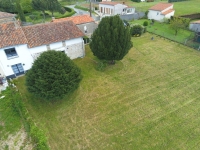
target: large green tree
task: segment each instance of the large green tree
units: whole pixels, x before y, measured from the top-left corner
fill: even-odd
[[[54,16],[54,12],[56,11],[60,12],[62,7],[61,6],[59,2],[57,1],[59,0],[46,0],[47,10],[49,10],[52,14],[52,18]]]
[[[110,61],[113,65],[115,62],[115,60],[121,60],[128,52],[132,46],[131,37],[129,27],[126,27],[123,22],[117,14],[116,16],[108,17],[104,17],[101,21],[98,27],[94,32],[91,38],[90,47],[94,55],[98,57],[100,59]]]
[[[26,83],[28,91],[32,93],[36,96],[39,97],[49,100],[61,98],[66,94],[76,89],[78,86],[82,78],[81,74],[81,70],[75,65],[73,61],[62,52],[51,50],[49,51],[43,52],[34,62],[32,68],[27,72],[26,77]]]

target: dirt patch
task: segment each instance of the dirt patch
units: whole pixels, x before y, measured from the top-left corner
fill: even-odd
[[[0,140],[0,149],[11,150],[32,150],[33,148],[32,144],[31,144],[30,140],[27,135],[27,134],[23,128],[21,129],[17,132],[14,134],[10,134],[7,139],[3,140],[4,141]]]

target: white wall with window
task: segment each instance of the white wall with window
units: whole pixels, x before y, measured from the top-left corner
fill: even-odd
[[[40,54],[47,50],[47,49],[46,45],[44,45],[32,48],[28,48],[26,44],[22,44],[24,45],[18,45],[7,47],[1,48],[0,51],[0,74],[2,74],[8,78],[15,78],[15,77],[25,73],[26,71],[30,69],[35,59],[40,56]],[[85,53],[84,43],[82,38],[78,38],[49,44],[50,48],[55,50],[58,51],[62,51],[72,59],[74,59],[80,57],[84,57]]]
[[[0,66],[3,71],[5,76],[9,77],[10,76],[15,77],[13,76],[17,76],[21,74],[24,74],[26,70],[29,70],[32,65],[33,61],[33,57],[31,56],[29,50],[28,52],[27,48],[28,50],[27,45],[23,44],[25,45],[18,45],[10,47],[1,48],[0,51],[0,60],[1,66]]]

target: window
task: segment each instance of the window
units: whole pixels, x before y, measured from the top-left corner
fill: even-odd
[[[22,74],[24,74],[24,70],[22,64],[20,63],[18,64],[16,64],[11,66],[15,75],[18,76]]]
[[[159,12],[157,12],[157,15],[159,15]]]
[[[4,50],[6,54],[7,58],[11,58],[16,57],[18,56],[16,51],[15,48],[8,48],[10,49],[6,49]]]
[[[66,45],[65,41],[62,41],[62,46],[65,47]]]
[[[49,49],[50,51],[50,45],[46,45],[48,51]]]

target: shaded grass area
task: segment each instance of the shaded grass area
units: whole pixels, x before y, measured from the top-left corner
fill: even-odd
[[[129,22],[132,24],[138,24],[143,25],[144,20],[145,21],[148,21],[148,25],[149,24],[146,28],[148,32],[149,31],[150,32],[161,36],[183,44],[185,43],[186,39],[193,37],[194,37],[194,33],[192,31],[188,30],[181,29],[179,30],[177,35],[175,37],[175,31],[169,27],[169,24],[165,23],[156,22],[152,25],[150,25],[151,21],[146,19],[139,19],[141,20],[136,20]]]
[[[152,35],[146,33],[141,37],[133,38],[133,47],[124,59],[115,65],[109,66],[102,72],[96,70],[96,59],[92,54],[88,46],[86,49],[86,57],[74,60],[77,65],[81,68],[84,77],[78,89],[70,95],[68,95],[62,100],[53,103],[47,102],[35,98],[27,92],[24,83],[25,77],[19,78],[17,84],[24,98],[27,108],[34,119],[47,130],[51,149],[92,149],[103,150],[107,149],[111,150],[122,149],[146,149],[150,150],[171,149],[188,149],[197,150],[200,148],[199,137],[200,132],[199,127],[199,123],[200,103],[199,98],[200,86],[200,53],[176,43],[158,38],[152,41],[150,39]]]
[[[2,140],[6,139],[9,134],[12,134],[21,129],[22,126],[21,119],[14,107],[12,101],[14,97],[11,90],[9,89],[5,91],[3,91],[0,95],[0,97],[5,96],[4,98],[0,99],[0,140]]]

